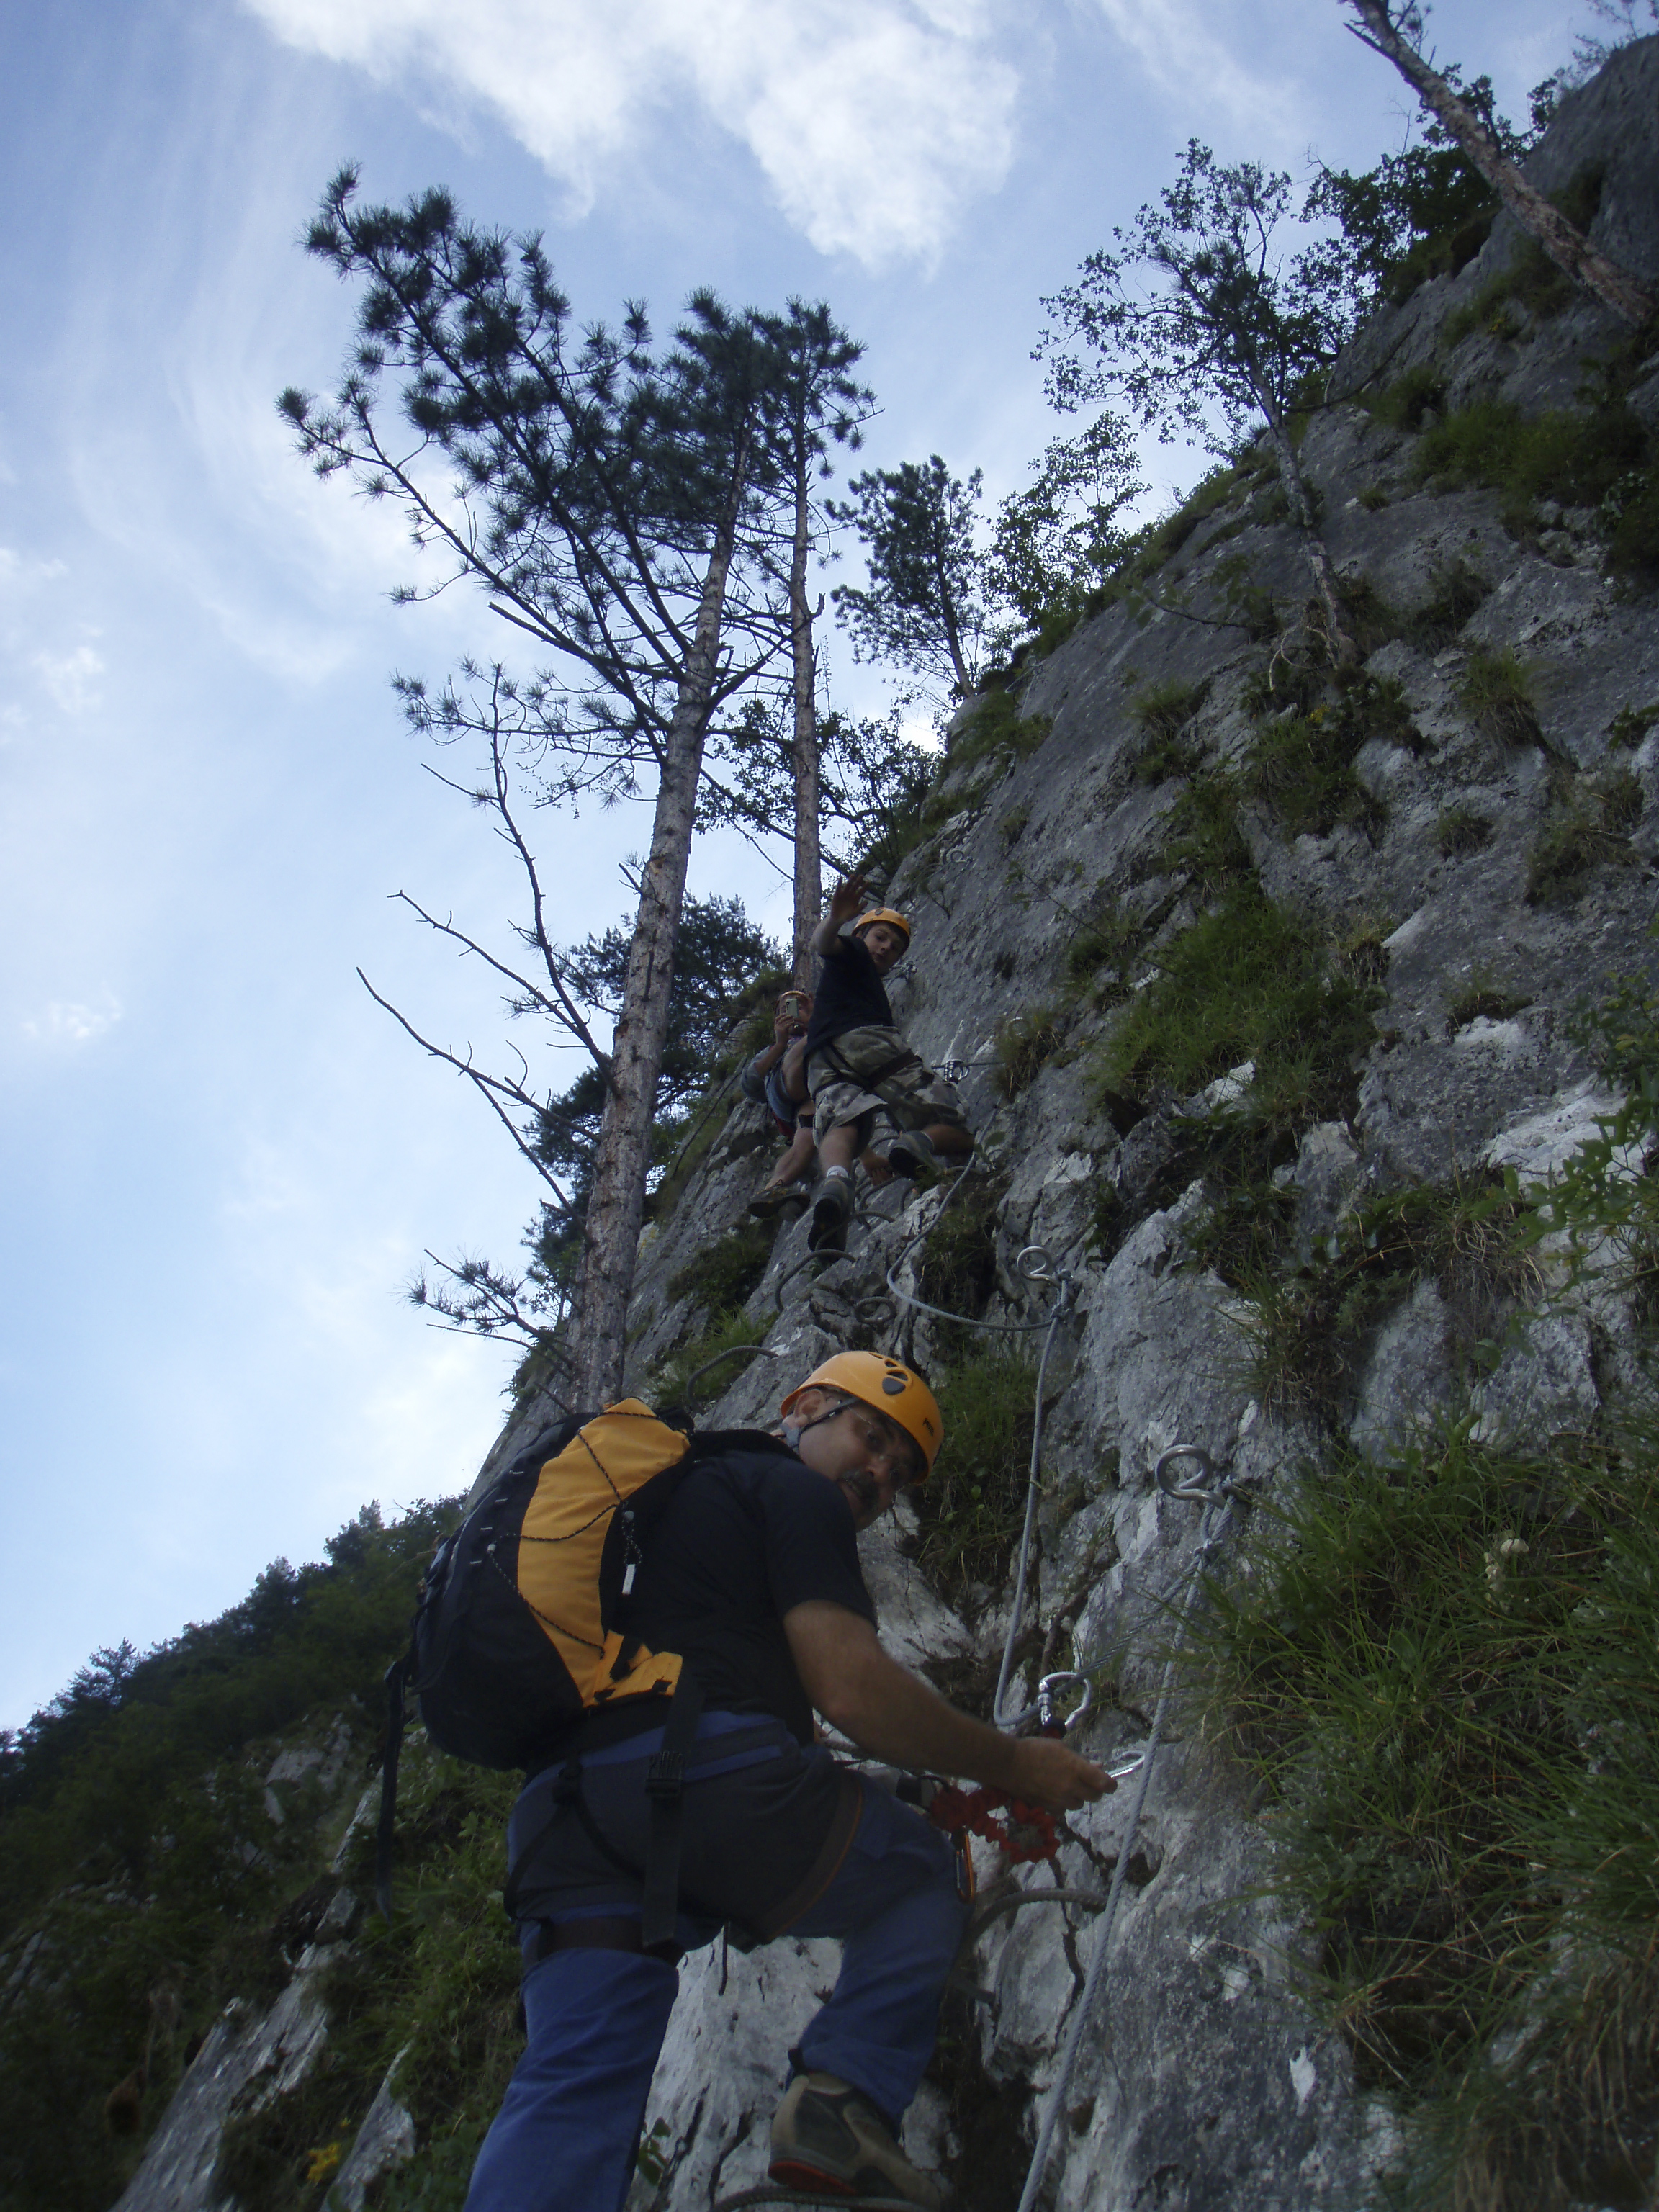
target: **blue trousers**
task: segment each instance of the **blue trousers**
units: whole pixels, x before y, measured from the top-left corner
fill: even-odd
[[[465,2212],[619,2212],[628,2189],[653,2071],[678,1985],[678,1970],[657,1960],[623,1951],[577,1948],[556,1951],[528,1972],[522,1987],[529,2034],[527,2046],[475,2166]],[[853,1841],[830,1887],[787,1930],[793,1936],[842,1937],[843,1958],[835,1991],[800,2037],[799,2055],[809,2070],[830,2073],[860,2089],[895,2125],[911,2100],[935,2045],[939,1995],[961,1942],[968,1910],[957,1893],[953,1852],[944,1837],[914,1811],[868,1786]],[[683,1915],[679,1939],[688,1949],[713,1940],[716,1926]]]

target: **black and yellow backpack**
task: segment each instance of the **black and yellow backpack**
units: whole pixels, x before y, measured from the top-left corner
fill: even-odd
[[[682,1708],[680,1656],[649,1650],[626,1630],[627,1605],[646,1542],[683,1476],[696,1459],[732,1446],[734,1437],[712,1433],[695,1437],[629,1398],[586,1420],[574,1419],[543,1433],[509,1463],[436,1551],[422,1583],[407,1653],[387,1671],[388,1729],[380,1825],[377,1896],[390,1917],[390,1867],[398,1757],[408,1693],[413,1692],[430,1741],[453,1756],[491,1768],[537,1770],[586,1712],[641,1695],[661,1696]]]

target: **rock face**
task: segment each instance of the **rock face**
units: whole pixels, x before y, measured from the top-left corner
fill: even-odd
[[[997,1198],[992,1322],[1036,1321],[1051,1294],[1019,1282],[1016,1255],[1038,1243],[1075,1298],[1060,1337],[1030,1613],[1041,1627],[1066,1607],[1078,1662],[1109,1670],[1116,1695],[1079,1739],[1098,1758],[1146,1738],[1168,1613],[1194,1561],[1200,1510],[1156,1488],[1152,1466],[1176,1443],[1200,1445],[1234,1480],[1270,1490],[1344,1439],[1375,1456],[1470,1390],[1456,1315],[1434,1280],[1406,1285],[1362,1344],[1334,1430],[1256,1395],[1243,1301],[1194,1257],[1205,1134],[1249,1091],[1249,1065],[1189,1098],[1103,1099],[1090,1063],[1123,1013],[1078,991],[1067,955],[1103,916],[1141,922],[1128,995],[1206,907],[1205,886],[1170,856],[1182,793],[1238,768],[1260,728],[1269,648],[1240,626],[1237,579],[1273,596],[1282,629],[1307,589],[1294,538],[1239,495],[1194,529],[1147,597],[1091,621],[1018,685],[1018,714],[1047,734],[953,768],[934,806],[955,810],[905,861],[886,894],[914,920],[913,951],[890,991],[901,1024],[933,1063],[955,1062]],[[1650,603],[1603,572],[1589,514],[1517,531],[1496,491],[1435,492],[1413,466],[1418,441],[1356,404],[1364,388],[1436,362],[1444,410],[1494,398],[1528,412],[1571,404],[1587,363],[1623,336],[1593,305],[1445,337],[1518,247],[1506,217],[1474,264],[1383,314],[1355,343],[1302,448],[1337,568],[1402,617],[1366,663],[1404,710],[1352,762],[1364,801],[1325,833],[1292,834],[1271,802],[1240,796],[1236,822],[1261,890],[1336,943],[1364,941],[1382,992],[1346,1114],[1309,1126],[1280,1175],[1304,1258],[1376,1194],[1556,1165],[1609,1107],[1567,1021],[1575,1000],[1614,971],[1652,969],[1655,738],[1630,720],[1659,701],[1659,635]],[[1255,2211],[1356,2203],[1397,2135],[1386,2105],[1355,2092],[1342,2043],[1322,2032],[1291,1987],[1304,1939],[1269,1900],[1273,1869],[1240,1771],[1178,1726],[1158,1762],[1109,1955],[1048,2177],[1056,2205]],[[725,1995],[707,1959],[688,1962],[647,2117],[655,2154],[635,2181],[630,2212],[668,2212],[757,2180],[786,2053],[829,1979],[823,1947],[783,1944],[735,1966]],[[908,2122],[916,2156],[953,2152],[963,2203],[1012,2205],[1094,1940],[1094,1911],[1045,1907],[994,1919],[971,1955],[974,2097],[1001,2117],[1000,2147],[927,2100]],[[784,1226],[747,1310],[765,1346],[706,1418],[719,1425],[769,1419],[781,1388],[846,1343],[896,1344],[927,1364],[943,1357],[937,1326],[889,1286],[915,1291],[941,1194],[863,1188],[848,1259],[819,1271],[806,1263],[805,1219]],[[1533,170],[1553,191],[1595,160],[1606,165],[1596,239],[1647,276],[1659,271],[1659,40],[1645,40],[1567,102]],[[672,1290],[709,1242],[738,1227],[770,1156],[762,1115],[735,1110],[665,1224],[647,1231],[631,1322],[633,1388],[702,1326],[694,1289]],[[1619,1314],[1540,1317],[1511,1328],[1473,1405],[1490,1432],[1548,1432],[1590,1420]],[[865,1539],[889,1643],[948,1684],[971,1657],[994,1671],[1012,1593],[986,1593],[959,1619],[921,1585],[897,1531]],[[1564,812],[1624,774],[1625,827],[1565,893],[1540,884],[1540,854]],[[1057,1869],[1067,1886],[1098,1891],[1122,1847],[1127,1790],[1074,1822]],[[1508,653],[1524,665],[1532,713],[1506,731],[1471,707],[1471,664]],[[1144,701],[1162,686],[1187,693],[1178,767],[1149,775]],[[1034,1010],[1054,1017],[1045,1060],[1011,1098],[998,1039]],[[1039,1885],[983,1848],[987,1882]]]
[[[1586,372],[1627,336],[1582,301],[1547,314],[1500,291],[1521,243],[1504,217],[1474,263],[1377,317],[1345,356],[1301,455],[1369,653],[1357,698],[1372,717],[1335,763],[1314,758],[1343,705],[1309,651],[1305,562],[1261,470],[1244,469],[1149,581],[1014,679],[1013,700],[964,708],[919,842],[886,890],[914,921],[913,951],[890,988],[901,1024],[933,1064],[954,1063],[979,1144],[976,1178],[956,1188],[861,1188],[848,1256],[819,1267],[800,1218],[781,1224],[744,1312],[760,1343],[704,1420],[769,1426],[781,1391],[844,1346],[888,1345],[942,1375],[976,1344],[1037,1346],[1060,1301],[1047,1373],[1044,1472],[1012,1705],[1031,1697],[1039,1644],[1101,1686],[1077,1742],[1102,1760],[1148,1744],[1171,1618],[1198,1561],[1202,1509],[1158,1486],[1159,1455],[1194,1446],[1246,1495],[1271,1496],[1347,1451],[1382,1462],[1437,1411],[1461,1407],[1492,1437],[1586,1430],[1620,1374],[1627,1318],[1607,1296],[1533,1308],[1551,1266],[1496,1285],[1446,1270],[1405,1273],[1347,1340],[1309,1303],[1296,1352],[1328,1354],[1317,1393],[1273,1363],[1273,1313],[1217,1231],[1211,1168],[1282,1076],[1240,1051],[1182,1085],[1112,1060],[1114,1045],[1218,912],[1242,932],[1273,915],[1366,1012],[1356,1048],[1305,1038],[1328,1082],[1261,1170],[1251,1203],[1273,1221],[1279,1284],[1298,1295],[1378,1206],[1556,1169],[1616,1104],[1575,1039],[1573,1004],[1619,970],[1652,972],[1653,858],[1659,854],[1659,636],[1651,599],[1607,569],[1596,514],[1426,482],[1419,431],[1479,400],[1529,414],[1572,405]],[[1073,2212],[1277,2212],[1360,2204],[1400,2130],[1297,1992],[1311,1940],[1273,1901],[1274,1867],[1245,1771],[1177,1704],[1130,1838],[1131,1785],[1071,1822],[1052,1870],[975,1845],[981,1928],[948,2000],[944,2064],[905,2119],[913,2156],[951,2170],[962,2212],[1012,2212],[1103,1924],[1097,1901],[1122,1861],[1123,1895],[1056,2131],[1042,2201]],[[685,2212],[761,2181],[787,2053],[835,1974],[835,1946],[782,1942],[744,1957],[689,1959],[653,2087],[629,2212]],[[210,2212],[222,2128],[304,2077],[329,2032],[316,1983],[352,1920],[345,1891],[273,2005],[232,2007],[195,2060],[118,2212]],[[643,1242],[630,1322],[630,1387],[651,1396],[672,1361],[684,1378],[708,1355],[698,1262],[746,1220],[772,1154],[769,1117],[739,1104]],[[1659,40],[1644,40],[1570,100],[1530,166],[1550,191],[1601,167],[1596,240],[1646,278],[1659,276]],[[861,1540],[888,1646],[963,1700],[987,1698],[1017,1601],[1012,1584],[960,1583],[948,1604],[915,1563],[915,1521],[906,1510]],[[392,2063],[330,2195],[350,2207],[416,2145]],[[333,1737],[274,1763],[264,1779],[270,1820],[343,1779]],[[975,1291],[940,1294],[929,1260],[975,1207]],[[1636,415],[1659,409],[1659,358],[1626,379]],[[1412,374],[1425,413],[1374,404],[1382,388]],[[970,1295],[981,1338],[923,1310]],[[344,1827],[335,1875],[374,1817],[371,1790]],[[485,1475],[533,1433],[532,1406],[492,1452]],[[1055,1881],[1084,1899],[1015,1907]]]

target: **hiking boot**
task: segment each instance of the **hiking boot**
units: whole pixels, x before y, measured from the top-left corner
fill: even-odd
[[[933,2212],[941,2212],[946,2200],[941,2183],[909,2163],[884,2120],[864,2095],[830,2074],[811,2073],[794,2079],[772,2123],[769,2178],[787,2186],[809,2191],[901,2200]]]
[[[853,1210],[852,1191],[849,1178],[837,1175],[824,1181],[814,1206],[808,1242],[810,1250],[816,1254],[840,1254],[845,1252],[848,1230]]]
[[[889,1146],[884,1157],[888,1165],[895,1175],[914,1180],[924,1175],[939,1172],[940,1165],[939,1157],[932,1141],[924,1130],[902,1132]]]
[[[788,1205],[804,1204],[810,1194],[809,1187],[805,1181],[798,1179],[781,1186],[763,1188],[749,1203],[748,1211],[752,1215],[763,1218],[775,1214]]]

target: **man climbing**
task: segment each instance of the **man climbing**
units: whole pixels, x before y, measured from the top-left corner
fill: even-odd
[[[835,1354],[783,1399],[776,1430],[733,1432],[690,1465],[647,1544],[628,1614],[629,1633],[653,1650],[678,1652],[703,1703],[678,1794],[660,1759],[664,1699],[635,1698],[593,1711],[517,1801],[508,1835],[529,2043],[475,2167],[465,2212],[618,2212],[626,2195],[653,2069],[678,1987],[677,1958],[729,1926],[747,1943],[792,1934],[844,1939],[836,1988],[789,2054],[797,2070],[773,2122],[770,2173],[782,2184],[940,2206],[942,2192],[900,2149],[898,2129],[934,2046],[939,1996],[965,1926],[951,1846],[938,1829],[815,1743],[814,1711],[874,1759],[912,1769],[974,1778],[1055,1810],[1079,1808],[1114,1786],[1103,1771],[1056,1740],[1010,1737],[957,1711],[882,1649],[859,1563],[855,1536],[890,1508],[899,1488],[926,1480],[943,1438],[939,1407],[923,1379],[895,1358],[858,1351]],[[653,1790],[678,1803],[678,1922],[674,1941],[653,1955],[641,1948],[642,1905],[653,1881]]]
[[[842,881],[811,941],[821,961],[819,985],[805,1048],[807,1078],[814,1103],[816,1138],[823,1175],[808,1239],[812,1250],[830,1254],[843,1251],[853,1209],[852,1164],[872,1139],[878,1115],[884,1112],[898,1133],[882,1157],[891,1172],[908,1177],[972,1155],[974,1142],[955,1086],[927,1067],[895,1025],[883,980],[908,948],[911,929],[903,915],[886,907],[860,914],[868,892],[864,880],[856,875]]]

